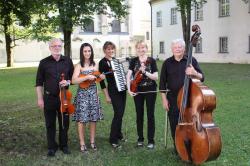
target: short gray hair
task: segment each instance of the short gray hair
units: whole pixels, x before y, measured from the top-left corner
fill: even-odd
[[[52,38],[49,42],[49,46],[51,46],[51,44],[58,41],[62,43],[63,43],[61,39],[59,38]]]
[[[178,39],[174,39],[171,43],[171,46],[175,44],[180,43],[185,49],[185,41],[183,39],[179,38]]]

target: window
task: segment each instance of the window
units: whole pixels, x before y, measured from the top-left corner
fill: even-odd
[[[160,54],[165,53],[164,42],[161,41],[159,44],[160,48],[159,47],[159,52]]]
[[[195,21],[203,20],[203,7],[202,3],[197,3],[195,6]]]
[[[163,12],[159,11],[156,13],[156,18],[157,16],[156,21],[156,26],[158,27],[162,27],[162,13]]]
[[[176,24],[177,24],[177,8],[171,8],[171,25]]]
[[[83,31],[86,32],[94,32],[94,21],[92,20],[90,20],[89,23],[83,26]]]
[[[228,38],[226,37],[220,37],[219,40],[219,52],[222,53],[228,53]]]
[[[202,38],[200,37],[197,42],[195,49],[195,53],[202,53]]]
[[[121,32],[121,25],[119,20],[113,20],[112,23],[112,32]]]
[[[248,53],[250,53],[250,35],[249,38],[249,48]]]
[[[230,3],[229,0],[219,0],[219,16],[222,17],[229,16]]]
[[[146,40],[150,40],[149,33],[150,32],[146,32]]]

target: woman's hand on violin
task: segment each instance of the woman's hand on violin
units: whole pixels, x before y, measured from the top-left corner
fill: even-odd
[[[169,104],[168,100],[162,100],[162,104],[164,109],[167,111],[169,111],[170,104]]]
[[[143,65],[138,69],[143,73],[145,73],[145,69],[146,69],[145,65],[141,64]]]
[[[105,74],[101,74],[99,77],[103,80],[106,78]]]
[[[89,74],[88,76],[87,74],[87,79],[91,81],[95,80],[96,78],[97,77],[91,74]]]

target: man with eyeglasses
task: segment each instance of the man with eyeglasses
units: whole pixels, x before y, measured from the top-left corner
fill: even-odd
[[[44,109],[44,113],[47,135],[48,151],[47,156],[55,156],[56,150],[57,152],[58,146],[64,154],[70,154],[68,147],[68,136],[67,134],[69,126],[69,115],[65,113],[61,114],[60,109],[59,87],[64,87],[68,88],[70,81],[72,77],[74,68],[72,60],[68,56],[64,56],[61,54],[62,50],[62,40],[55,38],[49,42],[49,48],[51,55],[41,60],[37,71],[36,82],[37,103],[40,109]],[[58,118],[59,128],[59,146],[55,139],[56,133],[56,117]],[[61,74],[64,73],[65,80],[61,81]]]

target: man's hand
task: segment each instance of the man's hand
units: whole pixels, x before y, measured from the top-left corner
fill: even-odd
[[[44,100],[42,99],[38,99],[37,102],[37,104],[40,109],[44,109]]]
[[[70,81],[64,80],[63,80],[59,82],[60,87],[64,87],[69,85],[70,83]]]

